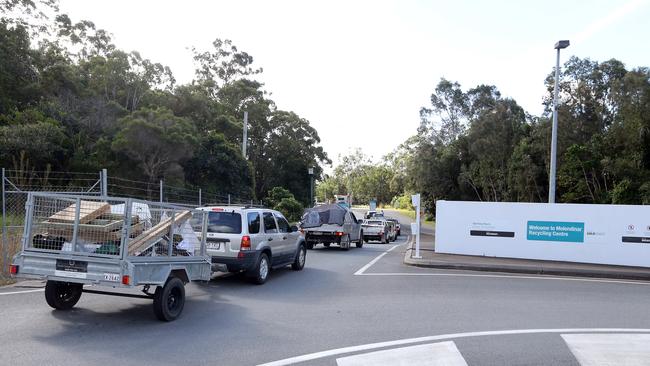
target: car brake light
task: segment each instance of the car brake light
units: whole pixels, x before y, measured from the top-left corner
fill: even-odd
[[[10,267],[9,271],[11,275],[15,275],[18,274],[19,268],[19,266],[17,265],[10,265]]]
[[[336,232],[335,235],[338,236],[343,236],[343,232]]]
[[[240,250],[250,250],[251,248],[251,241],[250,236],[246,236],[248,235],[244,236],[243,236],[241,240]]]
[[[123,276],[122,277],[122,284],[125,285],[130,285],[130,277],[129,275],[125,275]]]

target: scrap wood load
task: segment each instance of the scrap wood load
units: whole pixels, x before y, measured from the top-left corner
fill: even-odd
[[[42,221],[35,224],[39,233],[33,236],[32,242],[33,248],[40,249],[89,252],[99,254],[119,255],[124,226],[126,222],[124,213],[125,209],[125,204],[110,205],[108,202],[82,201],[80,203],[76,238],[74,235],[75,220],[77,213],[76,202]],[[158,224],[152,225],[152,216],[148,205],[141,203],[133,203],[132,210],[135,214],[131,216],[129,231],[128,250],[128,256],[149,255],[168,255],[169,242],[172,223],[175,227],[172,247],[173,255],[192,255],[196,245],[199,241],[189,223],[192,216],[191,211],[176,211],[172,218],[172,212],[163,211]]]

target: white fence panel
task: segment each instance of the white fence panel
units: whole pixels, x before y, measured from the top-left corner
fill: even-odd
[[[650,267],[650,206],[524,203],[438,201],[436,207],[436,252],[458,254],[577,262]]]

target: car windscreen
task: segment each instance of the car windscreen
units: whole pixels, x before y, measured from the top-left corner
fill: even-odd
[[[242,232],[241,214],[238,213],[230,212],[210,212],[208,216],[208,224],[207,231],[211,233],[219,233],[238,234]]]

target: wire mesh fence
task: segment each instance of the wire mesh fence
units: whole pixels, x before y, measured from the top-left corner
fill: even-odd
[[[192,208],[205,205],[261,205],[261,201],[255,201],[248,195],[241,192],[234,194],[225,194],[203,189],[199,187],[181,187],[167,184],[163,181],[149,182],[109,176],[105,170],[95,173],[73,172],[7,170],[3,168],[0,185],[2,189],[2,214],[1,218],[2,234],[0,257],[0,278],[7,275],[11,258],[20,249],[23,233],[25,214],[25,205],[27,201],[28,192],[43,192],[90,196],[104,196],[130,198],[174,204]]]
[[[122,255],[131,256],[193,256],[201,247],[197,232],[201,234],[206,212],[178,207],[163,203],[119,198],[80,196],[44,193],[35,193],[31,195],[30,208],[27,213],[25,248],[33,251],[48,252],[66,252],[71,254],[110,257],[116,258]]]

